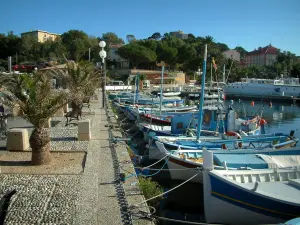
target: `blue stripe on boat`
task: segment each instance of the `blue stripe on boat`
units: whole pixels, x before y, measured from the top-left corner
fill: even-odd
[[[211,183],[212,192],[211,194],[215,197],[222,200],[241,207],[252,211],[273,217],[288,220],[296,217],[300,217],[300,207],[286,203],[277,201],[273,199],[263,197],[259,195],[254,192],[248,191],[230,184],[218,178],[213,175],[209,174]]]

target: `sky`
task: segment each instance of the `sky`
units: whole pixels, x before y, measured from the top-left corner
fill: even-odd
[[[107,32],[113,32],[126,41],[126,34],[134,34],[137,39],[144,39],[156,32],[164,33],[181,30],[185,33],[191,33],[197,36],[212,36],[216,41],[227,44],[230,49],[240,45],[248,51],[271,44],[279,49],[290,51],[300,57],[300,0],[219,0],[184,0],[113,0],[109,1],[99,0],[53,0],[49,1],[27,0],[1,0],[0,33],[11,31],[18,35],[31,30],[44,30],[49,32],[61,34],[72,29],[82,30],[90,35],[98,37]]]

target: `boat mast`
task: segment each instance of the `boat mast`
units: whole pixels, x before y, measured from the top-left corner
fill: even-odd
[[[134,105],[136,101],[138,104],[138,100],[139,88],[139,75],[140,77],[139,71],[136,76],[136,83],[135,81],[136,88],[136,92],[135,94]]]
[[[197,126],[197,139],[195,140],[199,141],[200,137],[201,127],[202,129],[203,114],[203,110],[204,94],[205,82],[206,70],[207,52],[207,44],[205,44],[204,58],[203,65],[202,81],[202,85],[200,98],[199,107],[198,128]]]
[[[158,63],[157,66],[161,66],[162,67],[161,74],[161,80],[160,95],[160,108],[159,108],[160,110],[159,111],[161,116],[162,103],[163,97],[163,84],[164,72],[164,68],[165,64],[162,60],[161,63]]]
[[[211,62],[211,82],[210,87],[212,90],[213,77],[212,66],[213,66]]]
[[[136,96],[136,84],[137,74],[135,77],[134,89],[134,93],[133,98],[134,96],[133,103],[135,106]]]
[[[225,78],[226,74],[225,69],[225,63],[223,66],[223,82],[225,85]]]

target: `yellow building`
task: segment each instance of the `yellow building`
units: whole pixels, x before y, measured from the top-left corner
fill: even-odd
[[[37,41],[42,43],[48,40],[53,40],[53,41],[57,39],[60,35],[61,34],[52,33],[45,31],[39,30],[35,30],[37,31],[33,31],[22,33],[21,32],[21,37],[29,36],[34,37]]]

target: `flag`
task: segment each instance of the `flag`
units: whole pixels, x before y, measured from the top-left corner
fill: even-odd
[[[216,72],[217,68],[217,63],[216,65],[215,61],[213,56],[212,59],[213,66]]]

